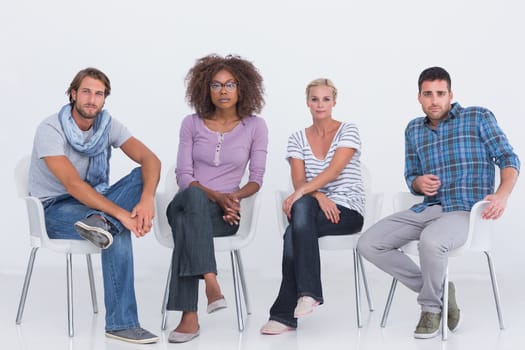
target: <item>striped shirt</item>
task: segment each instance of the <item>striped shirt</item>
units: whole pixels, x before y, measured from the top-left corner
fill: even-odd
[[[355,124],[342,122],[330,146],[328,153],[324,159],[317,159],[314,155],[307,139],[305,130],[301,130],[294,133],[289,137],[286,158],[293,158],[303,160],[305,165],[306,181],[309,182],[327,168],[332,160],[336,150],[341,147],[351,148],[356,150],[351,160],[345,167],[336,179],[318,190],[323,193],[330,199],[337,204],[356,211],[364,216],[365,201],[365,197],[361,174],[360,155],[361,143],[358,129]]]
[[[436,196],[425,196],[423,202],[412,207],[413,212],[421,212],[429,205],[440,204],[445,212],[462,210],[470,211],[473,205],[487,195],[494,193],[495,179],[495,163],[499,168],[512,167],[519,171],[520,163],[518,157],[514,152],[505,135],[499,127],[492,112],[482,107],[474,107],[462,108],[458,103],[454,103],[447,118],[439,123],[436,130],[431,128],[427,117],[416,118],[409,123],[405,131],[405,179],[410,190],[415,193],[411,185],[418,175],[433,174],[439,177],[441,185]]]

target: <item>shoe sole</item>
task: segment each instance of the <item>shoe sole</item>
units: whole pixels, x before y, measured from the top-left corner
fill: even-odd
[[[146,344],[155,343],[159,341],[161,339],[158,337],[143,339],[134,339],[122,337],[109,333],[105,333],[106,337],[119,340],[124,341],[131,343],[142,344]]]
[[[414,333],[414,338],[419,339],[428,339],[436,337],[439,333],[439,329],[432,333]]]
[[[81,237],[87,240],[93,244],[97,247],[102,249],[106,249],[112,245],[113,241],[113,236],[108,232],[98,227],[91,226],[87,225],[81,221],[75,222],[75,228]]]

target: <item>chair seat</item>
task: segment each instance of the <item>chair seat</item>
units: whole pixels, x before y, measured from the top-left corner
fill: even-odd
[[[354,234],[342,235],[336,235],[324,236],[319,238],[319,245],[320,249],[327,250],[354,249],[357,245],[358,238],[362,235],[359,233]]]

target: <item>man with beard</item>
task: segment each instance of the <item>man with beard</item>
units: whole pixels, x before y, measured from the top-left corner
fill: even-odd
[[[102,108],[111,89],[109,80],[104,73],[94,68],[87,68],[76,74],[67,91],[70,103],[63,106],[59,112],[45,119],[38,127],[35,135],[29,175],[29,186],[30,194],[39,198],[44,206],[47,231],[51,239],[85,239],[102,249],[101,257],[105,291],[104,298],[106,313],[106,336],[134,343],[153,343],[159,340],[157,336],[140,327],[134,290],[133,261],[131,231],[137,237],[142,237],[151,230],[154,213],[154,197],[160,174],[160,162],[156,155],[137,139],[118,121]],[[119,148],[131,159],[141,166],[109,187],[109,162],[112,148]]]
[[[442,305],[442,296],[449,251],[463,245],[467,238],[470,211],[475,203],[481,200],[490,202],[482,214],[484,219],[498,219],[502,214],[518,176],[520,163],[505,135],[498,125],[492,112],[482,107],[463,107],[458,103],[452,103],[451,79],[447,71],[439,67],[430,67],[421,73],[418,82],[418,100],[426,116],[411,120],[405,131],[405,179],[411,193],[422,196],[423,201],[407,210],[396,213],[383,219],[367,230],[359,240],[358,250],[367,259],[418,294],[417,300],[421,308],[421,317],[414,333],[415,338],[423,339],[432,338],[438,334],[442,307],[448,307],[447,327],[454,332],[459,327],[461,315],[455,299],[455,286],[449,281],[449,292],[448,305]],[[412,240],[418,240],[420,267],[399,249]],[[500,168],[500,183],[495,191],[495,164]]]

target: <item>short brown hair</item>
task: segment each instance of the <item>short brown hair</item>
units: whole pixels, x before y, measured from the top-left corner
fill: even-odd
[[[73,91],[77,91],[82,81],[85,77],[90,77],[97,80],[101,81],[104,85],[105,89],[104,93],[106,97],[110,95],[111,87],[109,78],[101,71],[95,68],[89,67],[84,69],[77,73],[66,92],[67,96],[68,94],[70,103],[74,103],[71,92]]]
[[[211,54],[197,60],[195,64],[189,71],[186,77],[186,99],[189,105],[194,108],[199,117],[207,119],[211,117],[215,109],[211,99],[210,84],[213,77],[221,70],[225,70],[231,73],[238,83],[238,92],[237,113],[240,118],[246,117],[255,113],[260,113],[264,105],[264,94],[263,79],[258,70],[252,63],[235,55],[228,55],[224,57],[215,54]]]

